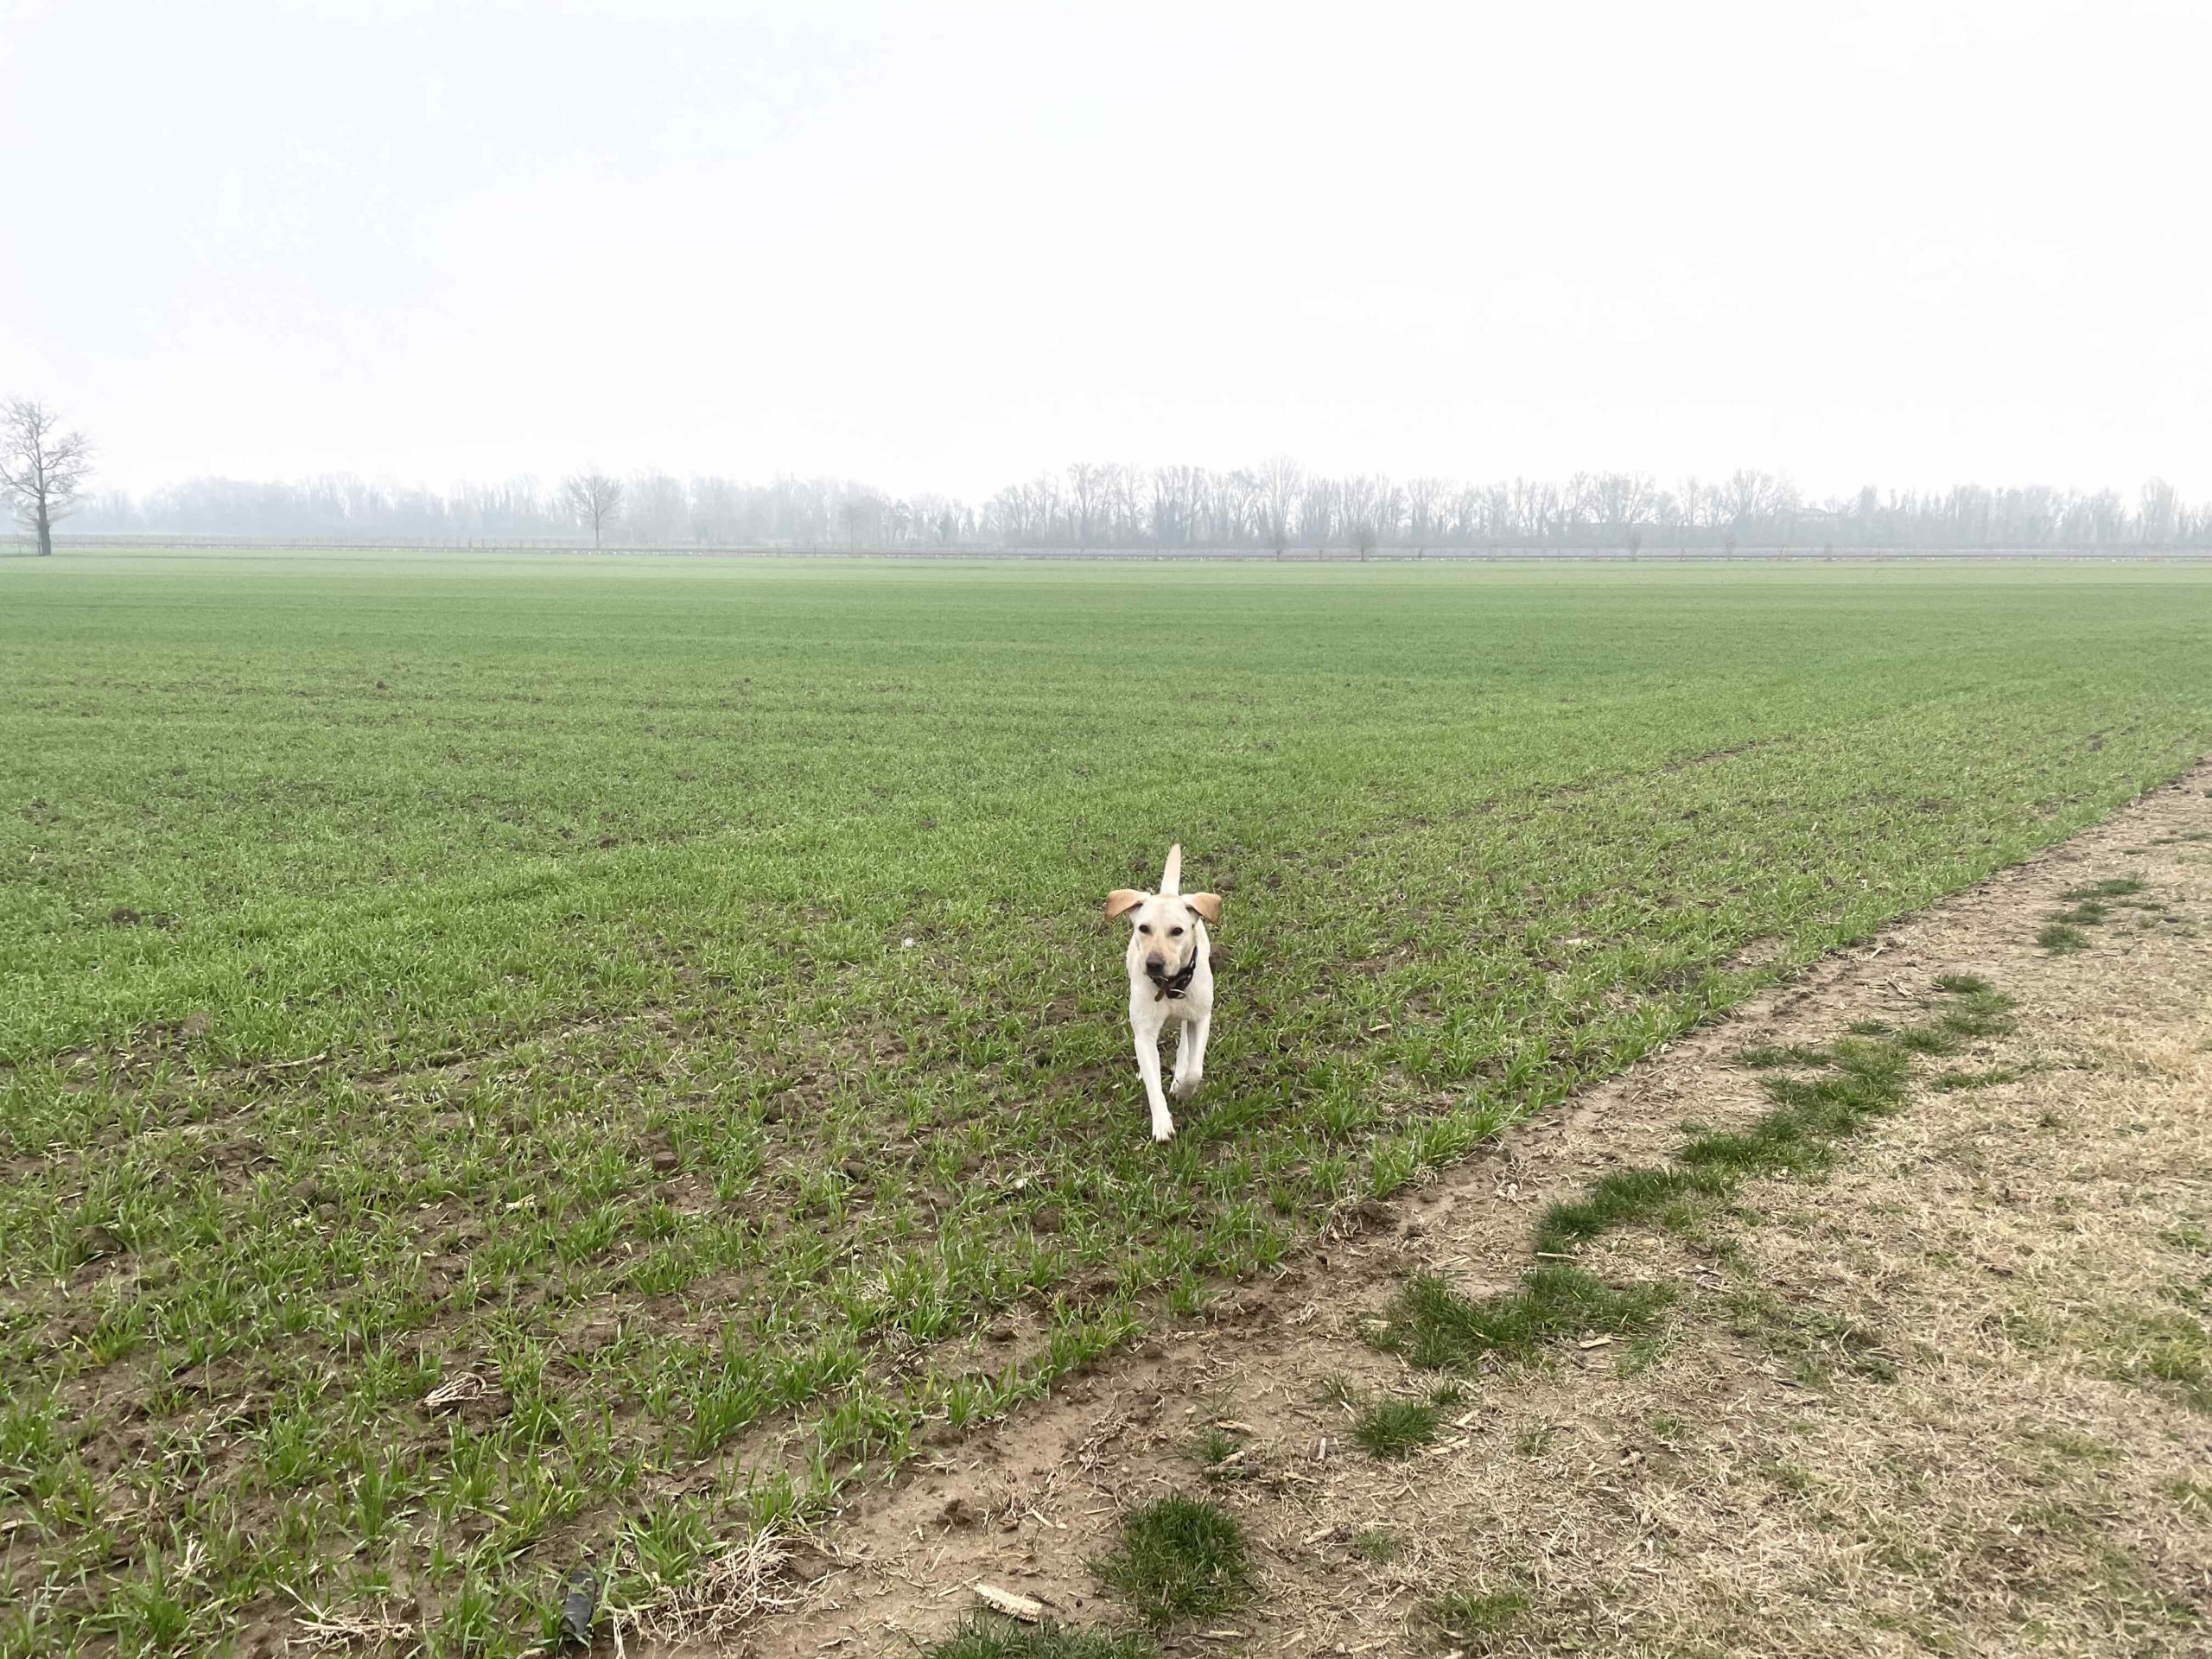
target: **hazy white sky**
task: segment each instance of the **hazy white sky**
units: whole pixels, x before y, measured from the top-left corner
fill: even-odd
[[[342,469],[429,483],[576,466],[837,474],[973,496],[1075,458],[1230,465],[1285,450],[1317,467],[1486,478],[1592,468],[1787,470],[1812,492],[1971,480],[2134,486],[2153,472],[2212,497],[2212,213],[2205,209],[2212,3],[1941,3],[1135,4],[193,4],[0,2],[0,168],[9,201],[0,271],[0,387],[56,402],[99,441],[107,485]]]

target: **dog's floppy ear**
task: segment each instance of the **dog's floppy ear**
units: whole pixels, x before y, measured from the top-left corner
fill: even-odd
[[[1104,906],[1104,916],[1110,920],[1144,902],[1149,895],[1141,891],[1128,889],[1116,889],[1109,893]]]
[[[1184,902],[1209,925],[1218,925],[1222,912],[1222,901],[1218,895],[1210,893],[1200,893],[1182,895]]]

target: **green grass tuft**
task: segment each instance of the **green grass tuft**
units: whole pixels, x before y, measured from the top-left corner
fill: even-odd
[[[1097,1573],[1134,1611],[1156,1628],[1224,1612],[1241,1604],[1249,1593],[1250,1578],[1243,1530],[1233,1515],[1205,1500],[1173,1493],[1129,1514],[1122,1522],[1119,1548],[1094,1567]]]
[[[2049,920],[2054,923],[2082,927],[2098,925],[2109,920],[2112,913],[2108,906],[2100,901],[2089,900],[2052,913]]]
[[[1528,1271],[1517,1290],[1479,1300],[1462,1297],[1441,1279],[1423,1274],[1408,1281],[1390,1305],[1382,1323],[1369,1333],[1374,1344],[1426,1369],[1470,1370],[1487,1356],[1524,1360],[1548,1341],[1586,1333],[1629,1334],[1647,1329],[1675,1297],[1671,1287],[1655,1284],[1616,1287],[1583,1269],[1568,1264],[1547,1264]]]
[[[2070,907],[2050,913],[2036,937],[2037,943],[2052,954],[2068,954],[2086,949],[2091,941],[2085,929],[2113,921],[2116,906],[2150,912],[2165,909],[2162,903],[2133,897],[2142,892],[2145,883],[2135,878],[2113,878],[2066,890],[2062,897],[2072,902]]]
[[[2086,950],[2090,943],[2088,936],[2078,926],[2064,921],[2052,921],[2042,927],[2035,936],[2035,943],[2053,955],[2070,954]]]
[[[2202,1319],[2180,1309],[2125,1308],[2107,1314],[2102,1343],[2113,1378],[2138,1386],[2171,1388],[2191,1410],[2212,1414],[2212,1328]]]
[[[2018,1080],[2029,1074],[2025,1067],[1998,1067],[1974,1072],[1950,1070],[1941,1073],[1930,1080],[1930,1087],[1941,1092],[1975,1090],[1994,1086]]]
[[[1400,1460],[1435,1439],[1439,1423],[1438,1407],[1426,1401],[1386,1399],[1371,1403],[1357,1418],[1353,1432],[1356,1441],[1374,1458]]]
[[[2060,897],[2069,900],[2091,900],[2133,896],[2144,891],[2146,883],[2137,878],[2108,878],[2107,879],[2064,891]]]
[[[1538,1224],[1535,1249],[1547,1254],[1564,1252],[1574,1243],[1621,1226],[1656,1218],[1687,1197],[1703,1196],[1717,1190],[1712,1179],[1697,1170],[1634,1168],[1610,1173],[1592,1185],[1583,1197],[1552,1205]]]
[[[1217,1425],[1209,1424],[1200,1431],[1194,1445],[1194,1452],[1198,1463],[1210,1469],[1217,1469],[1242,1450],[1242,1443],[1236,1436]]]
[[[1509,1630],[1526,1612],[1529,1605],[1525,1592],[1510,1587],[1493,1591],[1451,1592],[1437,1598],[1425,1606],[1426,1613],[1445,1641],[1463,1646],[1490,1641]]]
[[[927,1649],[924,1659],[1155,1659],[1160,1649],[1150,1638],[1137,1633],[1108,1632],[1073,1629],[1048,1622],[1031,1627],[992,1615],[976,1615],[949,1637]]]
[[[1351,1541],[1351,1552],[1361,1560],[1371,1565],[1386,1565],[1396,1559],[1402,1550],[1402,1545],[1395,1535],[1386,1529],[1365,1529],[1354,1535]]]
[[[1765,1045],[1749,1047],[1738,1051],[1735,1058],[1737,1064],[1748,1069],[1766,1070],[1785,1067],[1816,1067],[1828,1065],[1830,1058],[1828,1052],[1817,1047],[1802,1045]]]
[[[1986,988],[1980,991],[1962,995],[1939,1015],[1939,1023],[1948,1031],[1959,1035],[1977,1039],[2005,1034],[2015,1027],[2010,1011],[2014,1005],[2011,999]]]
[[[1777,1108],[1742,1130],[1712,1132],[1692,1138],[1677,1154],[1680,1164],[1705,1178],[1707,1191],[1718,1191],[1745,1176],[1780,1172],[1805,1173],[1824,1167],[1833,1156],[1833,1144],[1855,1132],[1866,1119],[1895,1110],[1902,1100],[1912,1038],[1923,1027],[1891,1040],[1847,1039],[1835,1045],[1833,1071],[1811,1079],[1770,1077],[1764,1084]]]

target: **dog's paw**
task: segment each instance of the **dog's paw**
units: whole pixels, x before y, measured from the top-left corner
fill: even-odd
[[[1194,1074],[1185,1077],[1177,1077],[1172,1084],[1170,1092],[1177,1099],[1187,1099],[1197,1092],[1202,1080],[1202,1074]]]
[[[1172,1139],[1174,1133],[1174,1126],[1172,1117],[1161,1113],[1154,1116],[1152,1125],[1152,1138],[1157,1143],[1163,1143]]]

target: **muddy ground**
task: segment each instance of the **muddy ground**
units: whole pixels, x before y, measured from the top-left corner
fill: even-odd
[[[797,1603],[721,1644],[753,1659],[917,1654],[972,1609],[978,1580],[1035,1599],[1073,1624],[1128,1622],[1091,1572],[1128,1509],[1170,1491],[1207,1493],[1237,1515],[1251,1540],[1257,1592],[1234,1617],[1166,1632],[1164,1650],[1185,1654],[2138,1655],[2212,1653],[2212,800],[2209,766],[2063,846],[1892,929],[1680,1042],[1215,1309],[862,1497],[785,1567],[783,1592]],[[1980,974],[2018,1001],[2016,1028],[1961,1055],[1919,1062],[1907,1106],[1851,1143],[1825,1178],[1755,1180],[1728,1211],[1682,1234],[1638,1228],[1587,1253],[1609,1277],[1667,1279],[1681,1291],[1656,1340],[1569,1342],[1547,1360],[1465,1378],[1438,1440],[1403,1461],[1377,1461],[1350,1441],[1353,1408],[1330,1396],[1427,1395],[1440,1379],[1375,1351],[1360,1334],[1411,1271],[1439,1271],[1472,1294],[1507,1288],[1527,1265],[1534,1217],[1611,1166],[1662,1162],[1696,1124],[1745,1122],[1770,1105],[1737,1052],[1757,1043],[1824,1043],[1855,1022],[1910,1024],[1945,973]],[[2144,883],[2072,952],[2036,943],[2067,891],[2118,877]],[[1484,1596],[1485,1630],[1449,1637],[1433,1617],[1438,1597]]]

